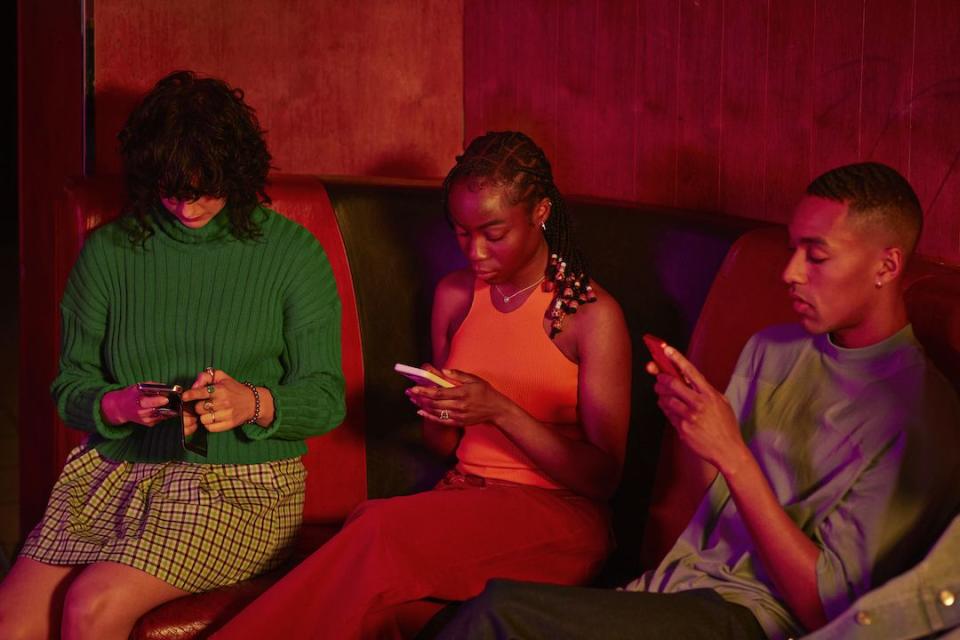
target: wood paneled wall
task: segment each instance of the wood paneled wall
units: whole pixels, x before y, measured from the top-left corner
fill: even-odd
[[[822,171],[851,161],[874,160],[892,165],[910,178],[926,211],[926,226],[920,249],[924,254],[960,263],[960,11],[956,0],[605,0],[467,0],[464,18],[465,135],[469,139],[490,129],[517,128],[538,138],[554,163],[558,184],[565,192],[722,212],[784,223],[807,183]]]
[[[96,172],[118,172],[116,135],[136,101],[164,74],[177,69],[192,69],[223,78],[245,90],[247,102],[256,108],[278,168],[287,172],[408,177],[443,176],[459,150],[462,136],[462,2],[393,0],[334,2],[251,0],[228,2],[217,0],[95,0],[95,90]]]

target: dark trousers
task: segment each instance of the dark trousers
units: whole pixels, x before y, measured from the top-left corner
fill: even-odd
[[[439,635],[440,640],[525,640],[537,638],[547,639],[658,640],[765,640],[766,635],[749,609],[726,601],[712,590],[702,589],[669,594],[618,591],[609,589],[583,588],[492,579],[482,594],[466,602]]]

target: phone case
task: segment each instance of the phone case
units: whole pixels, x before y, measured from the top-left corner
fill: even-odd
[[[664,352],[664,346],[665,342],[661,339],[651,334],[644,334],[643,340],[657,366],[663,373],[679,377],[686,381],[682,373],[677,366]]]

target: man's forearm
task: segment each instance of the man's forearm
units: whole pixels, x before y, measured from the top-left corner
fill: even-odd
[[[764,566],[790,608],[808,631],[816,630],[826,622],[818,591],[816,567],[821,551],[790,518],[779,503],[769,483],[750,451],[744,446],[732,460],[721,467],[720,471],[724,477],[738,510],[749,530]]]

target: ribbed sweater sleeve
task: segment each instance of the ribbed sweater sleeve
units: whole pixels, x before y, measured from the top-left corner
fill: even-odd
[[[60,416],[71,426],[89,432],[95,432],[108,439],[122,438],[130,434],[133,427],[129,425],[113,426],[104,421],[100,409],[100,400],[105,393],[124,386],[107,379],[101,353],[108,312],[108,300],[109,262],[103,254],[99,240],[93,240],[84,246],[68,280],[61,306],[61,353],[59,363],[59,375],[51,386]]]
[[[288,250],[296,259],[290,266],[291,276],[283,305],[284,347],[281,360],[285,372],[280,384],[270,388],[275,404],[275,419],[267,429],[249,424],[242,427],[247,436],[253,439],[272,437],[291,440],[300,440],[327,432],[341,423],[345,414],[344,385],[341,364],[341,343],[340,332],[341,306],[330,264],[319,244],[311,238],[299,238]]]

